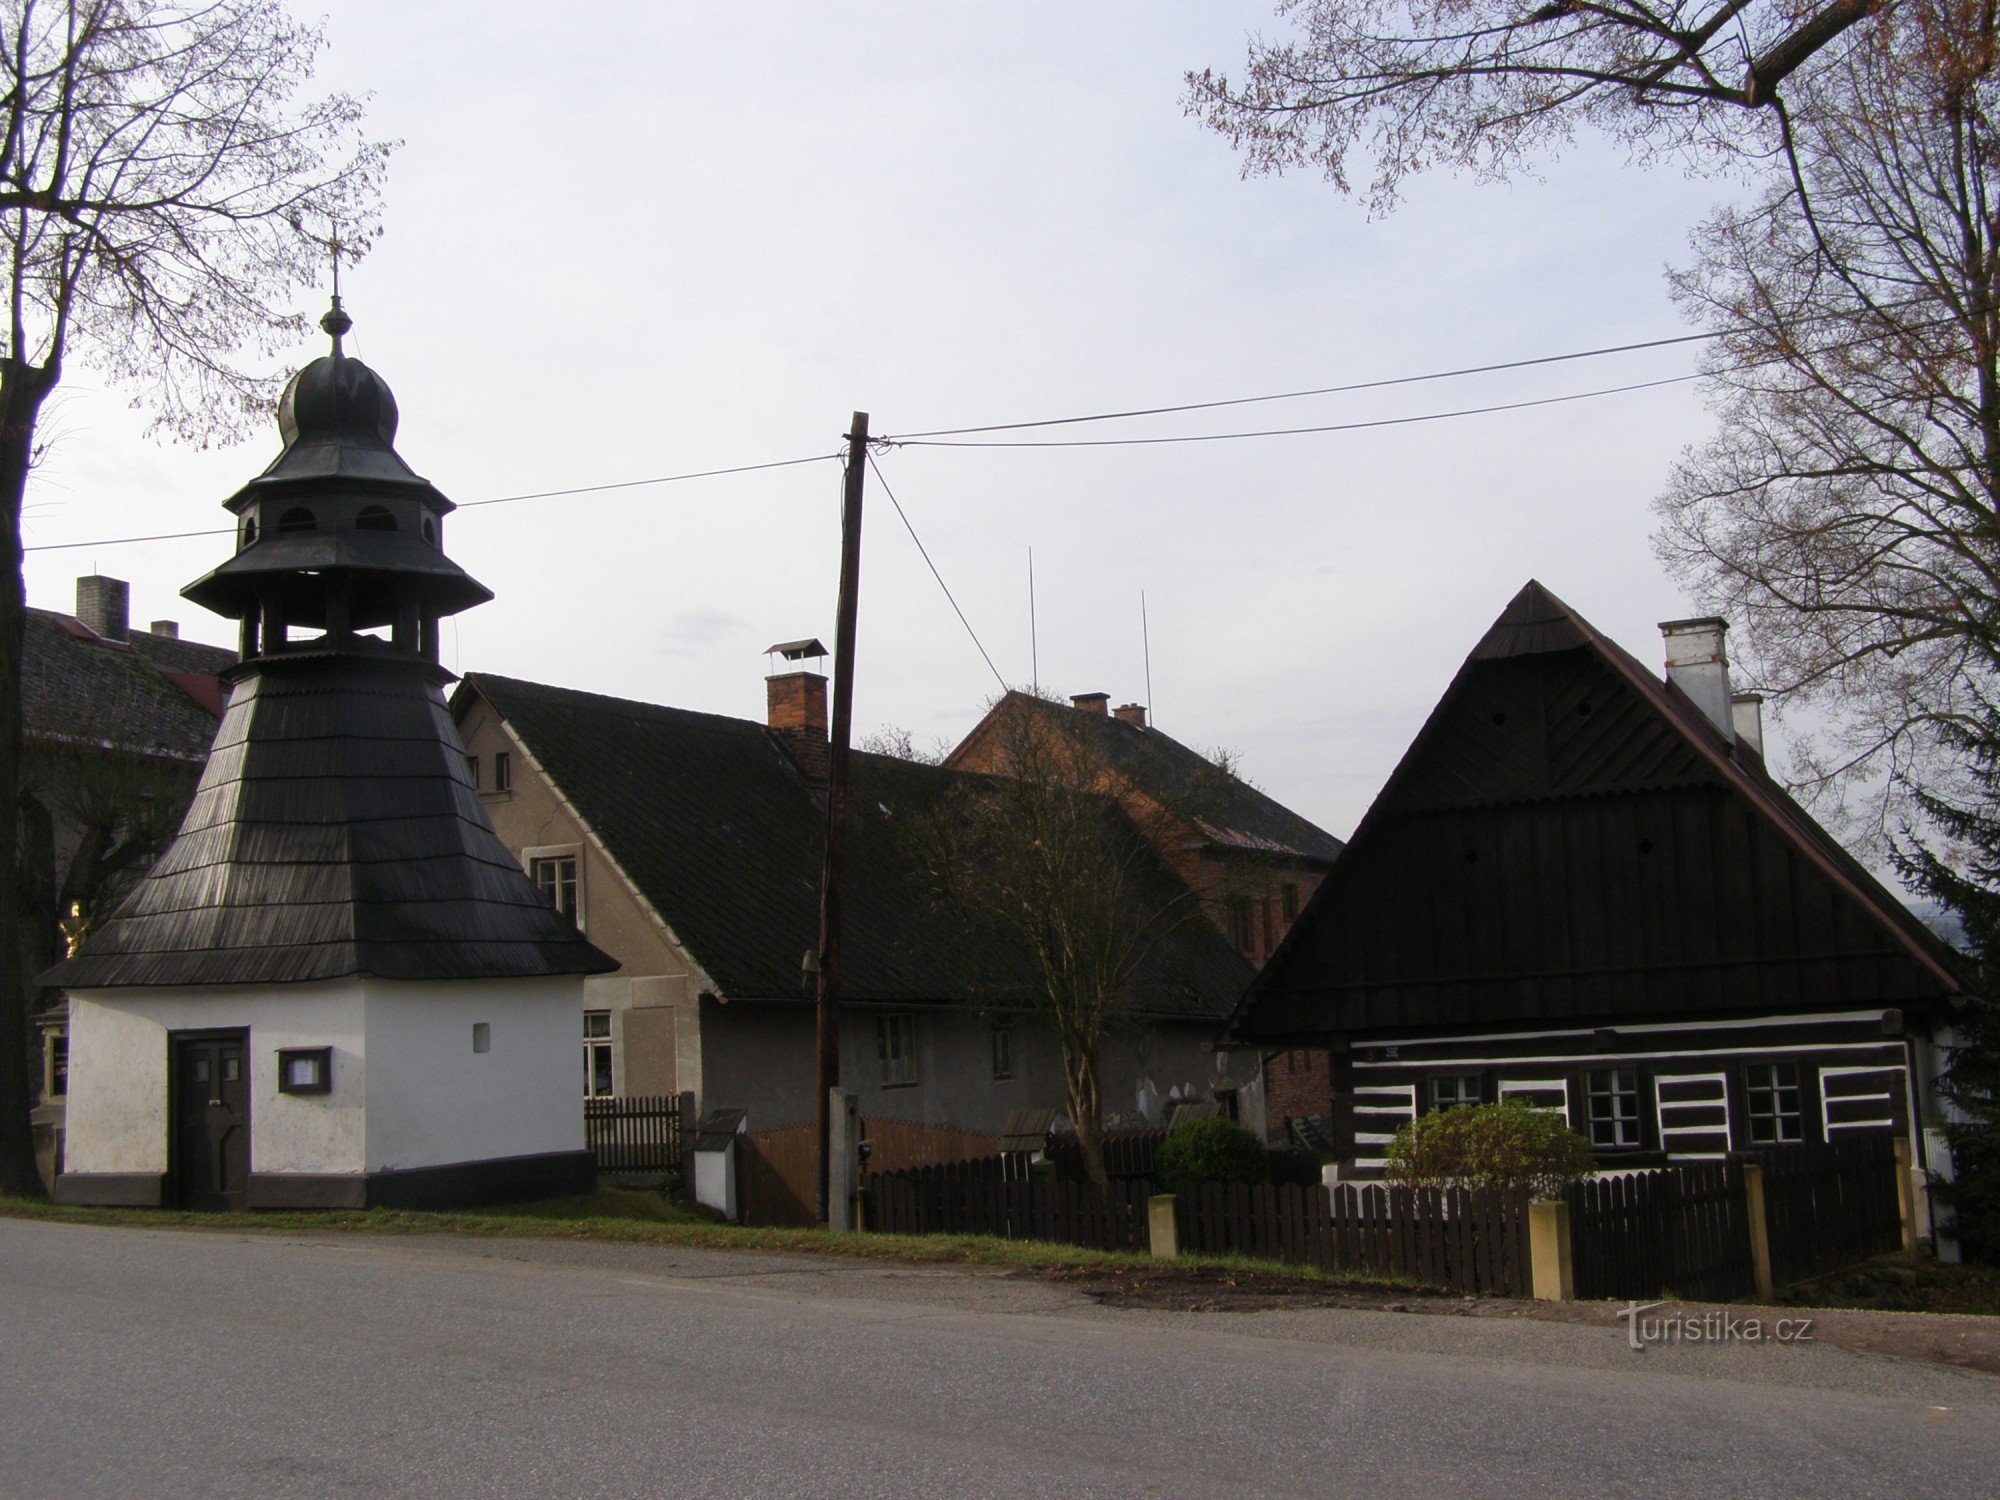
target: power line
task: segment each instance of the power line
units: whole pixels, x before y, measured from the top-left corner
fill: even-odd
[[[520,501],[598,493],[790,467],[837,458],[838,454],[817,454],[804,457],[717,469],[495,497],[457,503],[460,510]],[[233,527],[175,533],[27,546],[23,552],[50,551],[218,536],[234,535]]]
[[[869,464],[882,488],[911,536],[925,562],[1004,694],[1009,688],[946,583],[875,460],[874,455],[870,451]]]
[[[885,446],[944,448],[1086,448],[1211,442],[1350,431],[1400,426],[1477,415],[1513,411],[1682,384],[1704,378],[1699,372],[1655,380],[1537,399],[1399,417],[1280,429],[1133,438],[994,440],[883,439]]]
[[[1200,411],[1394,387],[1533,367],[1713,340],[1724,336],[1720,331],[1685,335],[1427,373],[1279,393],[1049,419],[923,431],[884,440],[894,444],[925,438],[940,438]]]

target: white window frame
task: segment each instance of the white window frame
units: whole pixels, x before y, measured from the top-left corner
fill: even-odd
[[[1636,1067],[1613,1064],[1586,1068],[1584,1074],[1585,1132],[1595,1150],[1637,1150],[1643,1145],[1642,1104],[1643,1081]],[[1611,1112],[1600,1119],[1596,1106],[1599,1099],[1610,1100]],[[1600,1091],[1597,1085],[1599,1078],[1607,1079],[1611,1087]],[[1612,1139],[1599,1139],[1600,1127],[1605,1128]],[[1629,1091],[1618,1086],[1627,1079],[1630,1085]],[[1629,1100],[1629,1110],[1620,1106]]]
[[[1431,1110],[1436,1111],[1452,1108],[1477,1106],[1484,1102],[1483,1077],[1476,1072],[1444,1075],[1434,1075],[1428,1082],[1427,1091]],[[1470,1085],[1469,1098],[1464,1087]]]
[[[592,1009],[583,1012],[583,1040],[586,1099],[617,1097],[617,1075],[613,1013],[610,1009]],[[601,1091],[596,1088],[600,1056],[606,1088]],[[602,1021],[602,1031],[594,1029],[593,1023]]]
[[[1745,1064],[1743,1069],[1745,1129],[1751,1147],[1804,1143],[1804,1075],[1802,1067],[1795,1061],[1770,1061]],[[1773,1133],[1767,1138],[1759,1134],[1759,1119],[1772,1121]],[[1780,1108],[1782,1096],[1788,1091],[1793,1098],[1790,1112]],[[1761,1115],[1757,1107],[1759,1096],[1765,1096],[1771,1108]],[[1780,1069],[1790,1070],[1791,1081],[1788,1085],[1778,1082]],[[1795,1131],[1789,1137],[1784,1134],[1784,1123],[1789,1119]],[[1760,1073],[1765,1081],[1757,1081]]]
[[[528,847],[521,851],[522,866],[540,890],[541,886],[537,865],[542,862],[573,858],[575,865],[573,921],[580,932],[587,930],[587,905],[586,874],[587,864],[581,844],[573,844]]]

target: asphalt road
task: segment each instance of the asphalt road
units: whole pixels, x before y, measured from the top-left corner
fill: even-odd
[[[1615,1331],[1550,1323],[1313,1310],[1239,1314],[1112,1311],[1048,1283],[996,1275],[652,1247],[117,1230],[0,1220],[0,1486],[7,1495],[1166,1495],[1715,1494],[1991,1496],[2000,1491],[2000,1379],[1818,1347],[1629,1351]]]

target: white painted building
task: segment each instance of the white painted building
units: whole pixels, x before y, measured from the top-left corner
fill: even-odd
[[[395,454],[396,406],[385,382],[339,348],[348,323],[337,304],[325,321],[335,349],[297,375],[279,405],[284,451],[228,504],[238,518],[236,555],[185,592],[241,624],[241,661],[203,778],[176,839],[124,906],[76,954],[42,979],[69,992],[69,1102],[59,1201],[203,1208],[462,1204],[581,1190],[592,1182],[576,1062],[585,976],[617,967],[543,898],[488,823],[441,690],[451,677],[437,665],[438,620],[491,597],[442,553],[442,523],[452,505]]]

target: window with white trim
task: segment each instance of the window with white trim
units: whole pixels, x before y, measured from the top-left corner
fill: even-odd
[[[1611,1149],[1636,1147],[1640,1144],[1639,1091],[1636,1071],[1628,1068],[1590,1069],[1585,1080],[1589,1138],[1594,1147]]]
[[[916,1081],[914,1054],[914,1019],[908,1013],[878,1016],[878,1056],[881,1086],[885,1088],[913,1085]]]
[[[1481,1077],[1476,1074],[1434,1076],[1430,1081],[1430,1100],[1433,1111],[1457,1107],[1476,1106],[1482,1102]]]
[[[554,909],[580,927],[582,919],[579,897],[579,857],[573,853],[530,856],[527,869],[541,895]]]
[[[1795,1143],[1803,1140],[1803,1115],[1798,1067],[1793,1063],[1750,1064],[1745,1070],[1745,1093],[1750,1141],[1757,1145]]]
[[[585,1097],[606,1097],[614,1094],[613,1048],[610,1010],[583,1012]]]
[[[493,757],[493,783],[492,790],[496,793],[506,793],[511,791],[511,751],[495,751]]]

